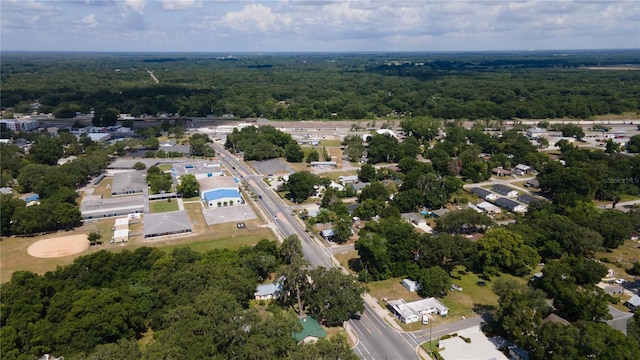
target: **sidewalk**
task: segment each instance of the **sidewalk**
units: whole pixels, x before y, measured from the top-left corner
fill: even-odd
[[[376,300],[372,296],[368,294],[364,294],[363,297],[364,301],[374,310],[378,317],[384,320],[387,324],[393,328],[398,331],[405,332],[396,321],[389,311],[381,307]]]

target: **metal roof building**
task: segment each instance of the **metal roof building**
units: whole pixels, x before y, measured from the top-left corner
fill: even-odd
[[[133,213],[143,213],[145,210],[145,202],[142,195],[135,195],[133,196],[129,196],[83,201],[80,207],[81,215],[84,220],[111,217],[127,215]]]
[[[133,171],[129,172],[125,172],[119,173],[114,174],[113,180],[111,188],[111,196],[141,193],[147,188],[146,175],[144,171]]]
[[[184,210],[151,214],[146,214],[144,218],[144,238],[149,238],[170,235],[188,233],[192,233],[191,225],[191,221],[186,211]]]

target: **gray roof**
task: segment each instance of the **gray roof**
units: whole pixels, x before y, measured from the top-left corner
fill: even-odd
[[[505,185],[500,184],[496,184],[491,188],[495,191],[504,194],[506,194],[512,191],[516,191],[516,190],[512,188]]]
[[[444,208],[440,209],[432,210],[431,213],[437,217],[441,217],[445,215],[451,211],[451,210]]]
[[[222,168],[220,162],[216,161],[211,161],[196,160],[187,162],[183,161],[178,163],[174,163],[172,169],[172,173],[176,176],[181,176],[187,174],[191,174],[196,175],[201,174],[205,174],[222,173]]]
[[[191,232],[191,222],[186,210],[179,210],[177,211],[149,214],[144,215],[144,238],[150,237],[187,232]]]
[[[539,180],[535,179],[531,179],[527,181],[527,185],[528,184],[534,187],[539,187]]]
[[[145,171],[130,171],[132,172],[115,173],[111,188],[111,193],[114,194],[139,193],[143,192],[147,187]]]
[[[349,214],[353,214],[356,208],[357,209],[360,205],[360,203],[353,203],[349,204],[346,204],[347,209],[349,213]]]
[[[485,198],[493,193],[485,189],[479,187],[475,187],[471,189],[471,193],[479,196],[483,198]]]
[[[9,187],[4,187],[0,188],[0,194],[13,194],[13,189]]]
[[[640,307],[640,296],[636,295],[633,296],[626,302],[635,307]]]
[[[258,285],[255,292],[254,296],[263,296],[274,295],[280,292],[282,289],[281,283],[277,282],[275,283],[270,283]]]
[[[427,220],[421,214],[415,213],[402,213],[401,216],[404,219],[406,219],[417,224],[421,222],[425,222]]]
[[[527,204],[533,203],[541,201],[541,199],[535,197],[527,194],[523,194],[519,196],[518,199],[519,200]]]
[[[523,205],[519,203],[510,199],[504,198],[505,197],[501,197],[497,199],[495,203],[499,206],[500,206],[509,210],[513,210],[514,209],[518,206],[522,206]]]
[[[142,195],[135,195],[133,196],[126,196],[122,197],[106,198],[95,200],[83,201],[80,207],[80,209],[83,219],[94,218],[109,216],[115,216],[138,212],[143,212],[145,208],[144,200]]]
[[[159,160],[151,158],[152,159],[118,159],[112,163],[107,167],[110,169],[133,169],[135,164],[139,162],[146,164],[146,168],[159,164]]]

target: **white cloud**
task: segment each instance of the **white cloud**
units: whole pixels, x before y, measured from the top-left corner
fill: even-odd
[[[166,10],[185,10],[197,8],[202,8],[202,0],[163,0],[162,4],[162,8]]]
[[[98,24],[93,13],[90,13],[82,19],[82,23],[86,24],[90,27],[93,28],[97,26]]]
[[[145,0],[125,0],[125,6],[126,8],[130,8],[135,11],[141,14],[143,14],[143,13],[145,6]]]
[[[292,23],[292,19],[289,15],[273,13],[271,7],[266,7],[261,4],[250,4],[245,6],[241,11],[235,12],[228,12],[222,19],[222,25],[236,31],[249,33],[254,32],[263,32],[280,31],[289,27]]]

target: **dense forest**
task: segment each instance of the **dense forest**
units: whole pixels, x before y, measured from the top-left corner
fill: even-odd
[[[614,67],[638,68],[640,57],[637,50],[615,51],[488,53],[285,54],[222,56],[211,54],[179,54],[3,53],[1,67],[2,109],[11,108],[18,113],[31,112],[31,102],[40,101],[40,112],[53,113],[59,117],[73,117],[75,112],[126,113],[136,116],[166,113],[193,116],[233,114],[238,117],[264,117],[272,119],[361,119],[390,116],[430,116],[438,118],[499,119],[526,118],[586,118],[597,115],[636,112],[640,109],[640,72],[619,69]],[[155,83],[146,71],[153,71],[161,82]]]
[[[276,242],[262,240],[252,248],[244,248],[237,251],[219,250],[202,254],[183,247],[167,253],[150,247],[117,253],[102,251],[76,259],[73,264],[42,275],[26,272],[16,272],[10,281],[0,287],[2,303],[0,315],[2,359],[32,359],[45,353],[72,359],[311,359],[325,358],[358,359],[350,350],[344,336],[338,335],[314,344],[297,346],[293,334],[302,330],[297,314],[306,312],[332,326],[340,324],[353,312],[362,311],[363,307],[360,295],[364,289],[336,269],[308,269],[302,257],[298,238],[289,238],[279,247]],[[257,284],[275,272],[284,277],[283,290],[293,296],[268,304],[257,302],[250,306]],[[145,336],[153,336],[145,347],[135,342]],[[289,305],[296,304],[294,286],[300,293],[297,311]]]

